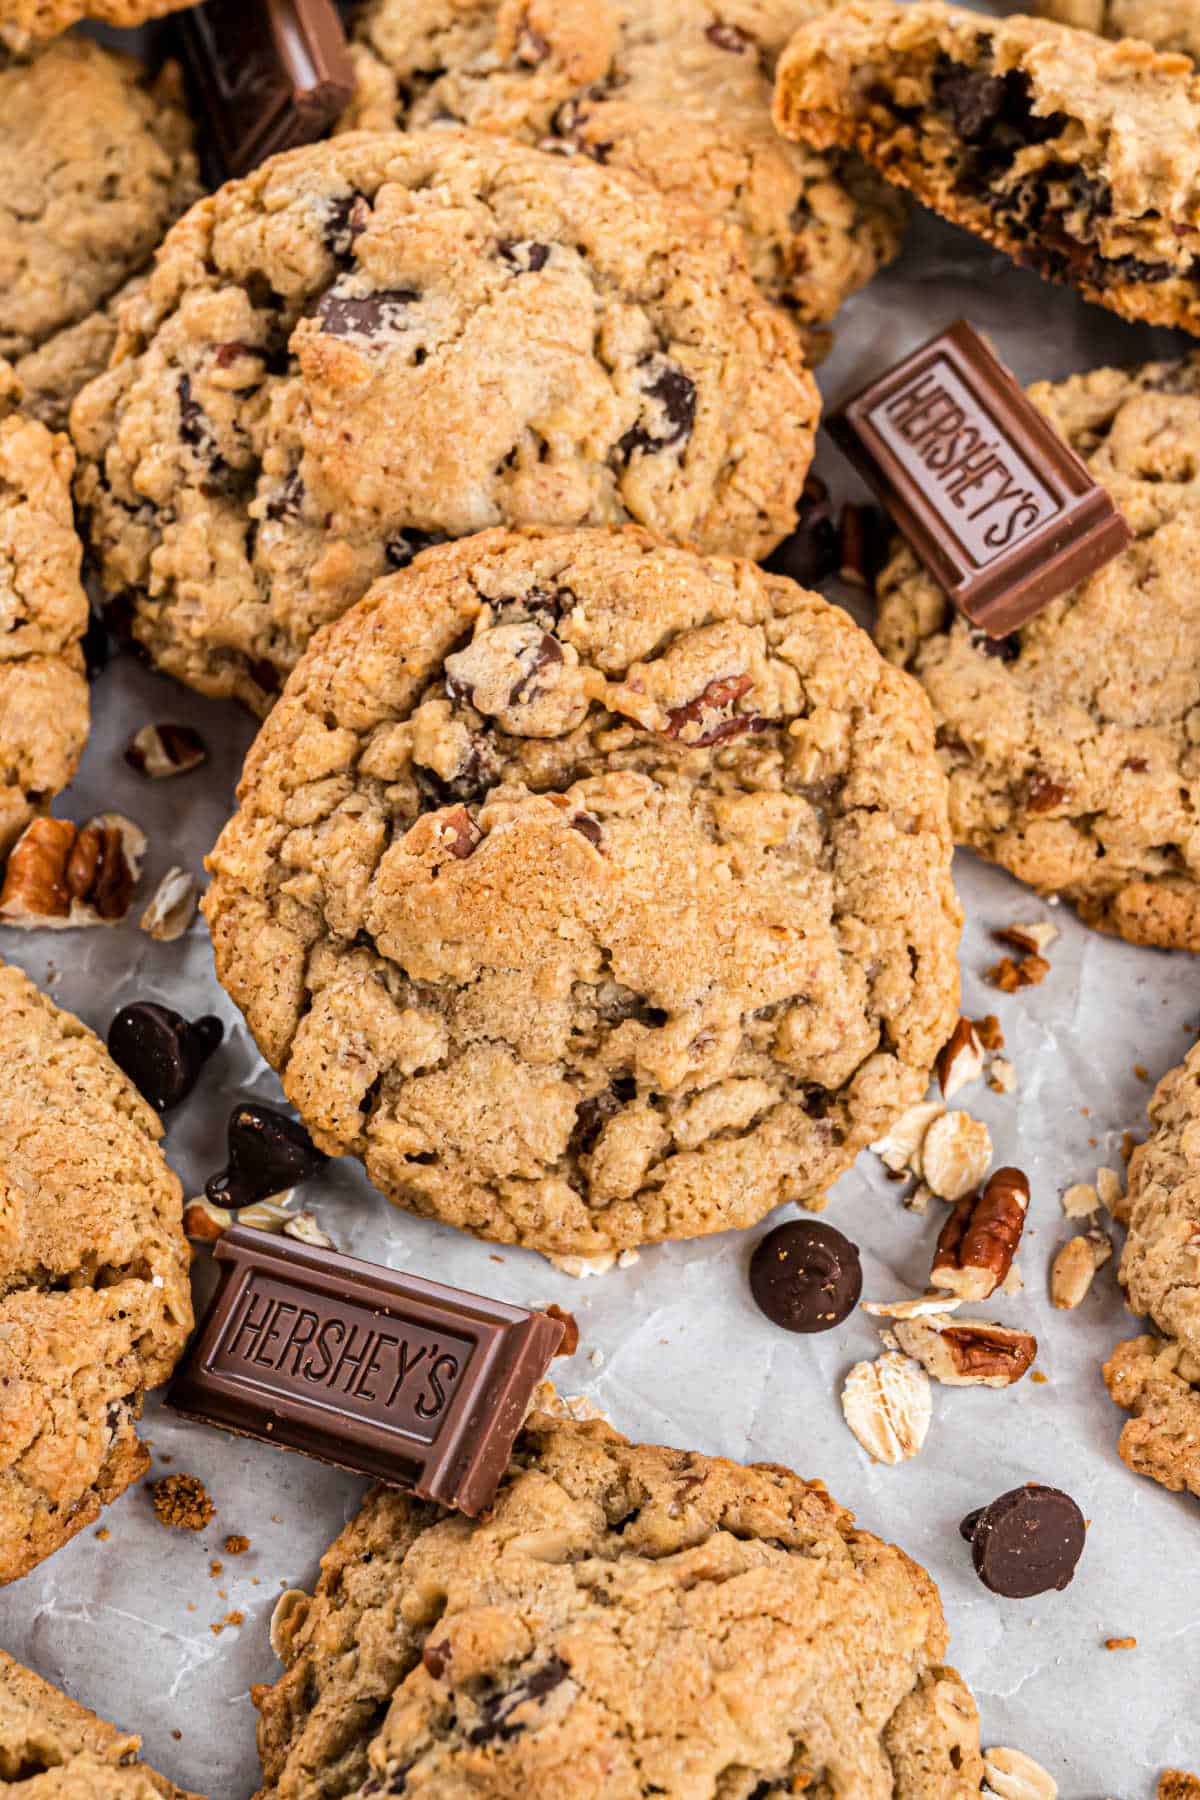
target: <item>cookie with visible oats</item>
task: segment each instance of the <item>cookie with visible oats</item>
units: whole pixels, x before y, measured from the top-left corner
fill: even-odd
[[[263,712],[314,632],[424,545],[501,524],[637,522],[713,550],[763,554],[789,531],[812,452],[818,400],[794,324],[754,288],[736,234],[630,177],[481,134],[446,129],[410,135],[355,133],[279,156],[200,204],[170,233],[141,292],[125,303],[114,365],[76,400],[71,427],[82,462],[78,491],[105,587],[131,604],[134,631],[160,667],[207,693],[235,695]]]
[[[0,1650],[0,1792],[19,1794],[22,1800],[195,1800],[139,1760],[140,1738],[113,1726]]]
[[[805,322],[823,323],[898,250],[906,212],[900,197],[854,155],[787,144],[771,126],[771,96],[775,61],[794,30],[812,10],[813,0],[539,0],[517,6],[510,0],[448,0],[415,6],[408,0],[371,0],[356,15],[356,93],[342,124],[369,129],[416,128],[451,120],[592,159],[646,178],[675,199],[740,225],[745,236],[751,273],[768,298],[789,302]]]
[[[936,0],[849,0],[801,27],[778,63],[775,118],[782,133],[818,149],[855,149],[875,168],[924,204],[1041,274],[1128,318],[1200,332],[1200,79],[1190,61],[1129,37],[1114,44],[1085,31],[1019,14],[996,18]]]
[[[200,193],[192,137],[177,68],[169,64],[153,76],[142,64],[83,37],[69,36],[51,43],[28,61],[0,61],[0,355],[12,363],[25,391],[25,407],[53,426],[63,426],[73,393],[105,366],[115,338],[115,324],[106,308],[126,282],[147,263],[169,226]]]
[[[19,970],[0,964],[0,1026],[6,1051],[0,1065],[0,1584],[17,1579],[89,1524],[146,1469],[149,1459],[135,1432],[145,1390],[166,1380],[192,1327],[188,1249],[181,1227],[182,1193],[159,1148],[162,1122],[80,1021],[51,1003]]]
[[[1184,53],[1200,63],[1200,0],[1039,0],[1036,9],[1041,15],[1078,28],[1098,33],[1110,39],[1134,38],[1146,41],[1161,50]]]
[[[1040,891],[1070,899],[1087,923],[1136,943],[1200,950],[1200,353],[1176,362],[1097,371],[1030,388],[1030,395],[1108,490],[1136,534],[1129,549],[1005,639],[990,640],[957,611],[907,547],[897,548],[878,582],[877,640],[886,655],[918,676],[933,706],[955,837]]]
[[[493,1508],[482,1522],[449,1516],[393,1490],[376,1490],[326,1553],[314,1595],[293,1591],[278,1606],[271,1636],[287,1673],[254,1691],[264,1778],[257,1800],[318,1800],[336,1768],[336,1790],[365,1797],[408,1792],[445,1800],[472,1792],[505,1800],[635,1800],[644,1794],[893,1796],[895,1800],[966,1800],[982,1791],[978,1712],[964,1681],[942,1662],[948,1641],[939,1596],[927,1572],[898,1549],[861,1530],[823,1487],[777,1465],[745,1466],[680,1450],[630,1444],[602,1423],[569,1423],[534,1414],[521,1435]]]
[[[427,551],[315,639],[247,757],[237,813],[215,847],[206,906],[219,974],[322,1150],[354,1153],[393,1202],[488,1238],[583,1256],[748,1225],[788,1198],[811,1203],[924,1089],[956,1016],[958,908],[950,881],[945,795],[925,699],[838,607],[746,562],[707,558],[630,531],[494,533]]]

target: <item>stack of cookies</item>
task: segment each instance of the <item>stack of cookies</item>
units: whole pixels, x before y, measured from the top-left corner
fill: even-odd
[[[930,1419],[929,1384],[1012,1386],[1034,1362],[1034,1337],[954,1310],[1008,1290],[1032,1192],[941,1105],[990,1048],[959,1012],[957,843],[1136,946],[1200,950],[1200,590],[1192,573],[1200,478],[1200,353],[1018,390],[986,348],[882,377],[874,438],[848,408],[840,432],[901,530],[850,505],[840,523],[812,467],[821,402],[814,374],[844,303],[899,254],[910,198],[1122,318],[1200,331],[1200,37],[1165,6],[1046,0],[1044,18],[995,19],[933,0],[578,0],[332,1],[0,0],[0,855],[0,930],[121,926],[138,887],[142,834],[119,816],[67,817],[90,722],[86,673],[118,644],[206,698],[237,700],[260,721],[202,902],[216,974],[298,1118],[250,1099],[230,1117],[228,1163],[189,1204],[162,1154],[163,1117],[202,1081],[222,1031],[126,989],[106,1045],[11,966],[0,975],[0,1584],[28,1575],[145,1472],[141,1403],[179,1363],[192,1325],[188,1239],[227,1239],[219,1296],[171,1397],[182,1413],[377,1476],[411,1357],[431,1382],[403,1420],[413,1450],[327,1550],[315,1594],[285,1594],[271,1632],[287,1673],[255,1689],[264,1798],[394,1794],[741,1800],[1054,1795],[1052,1778],[1017,1750],[987,1752],[927,1572],[790,1469],[633,1444],[532,1386],[564,1330],[533,1313],[539,1356],[458,1398],[478,1297],[393,1289],[344,1257],[285,1193],[344,1155],[399,1209],[576,1270],[603,1270],[644,1246],[751,1227],[785,1202],[812,1210],[869,1145],[954,1209],[939,1224],[929,1293],[873,1308],[896,1326],[888,1354],[850,1371],[846,1420],[881,1463],[915,1455]],[[1119,1346],[1106,1370],[1132,1468],[1200,1495],[1195,1053],[1155,1094],[1152,1137],[1132,1161],[1121,1283],[1159,1332]],[[31,1799],[180,1793],[124,1737],[0,1652],[0,1780]],[[1074,1501],[1033,1483],[963,1520],[979,1579],[1009,1600],[1067,1587],[1085,1539]],[[757,1243],[751,1291],[776,1326],[809,1334],[841,1325],[862,1289],[856,1248],[834,1228],[793,1219]],[[205,780],[200,740],[165,724],[136,732],[125,755],[140,774]],[[167,941],[192,924],[196,884],[172,869],[141,921]],[[874,638],[810,585],[841,569],[876,586]],[[426,1479],[443,1427],[476,1472],[504,1444],[485,1486]],[[116,51],[76,20],[159,26]],[[260,1395],[253,1417],[238,1398],[237,1343]],[[272,1267],[255,1262],[254,1229],[280,1234]]]

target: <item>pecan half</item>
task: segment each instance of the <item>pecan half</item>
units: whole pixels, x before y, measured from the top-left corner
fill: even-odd
[[[1007,1166],[995,1171],[978,1195],[964,1197],[955,1206],[938,1239],[931,1274],[931,1285],[947,1289],[972,1302],[988,1298],[1007,1278],[1023,1231],[1029,1200],[1029,1184],[1022,1171]]]
[[[65,819],[36,818],[17,841],[10,854],[0,895],[0,918],[9,925],[28,929],[118,924],[125,916],[132,900],[146,846],[145,834],[122,814],[100,814],[80,829]]]
[[[1002,1389],[1022,1379],[1037,1355],[1037,1341],[1033,1334],[988,1320],[958,1317],[944,1313],[895,1321],[894,1332],[901,1349],[921,1363],[933,1378],[946,1385],[981,1385]]]

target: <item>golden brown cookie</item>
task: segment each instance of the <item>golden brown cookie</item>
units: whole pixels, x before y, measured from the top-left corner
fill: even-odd
[[[11,50],[25,52],[42,40],[56,36],[84,18],[99,20],[112,26],[130,28],[189,4],[192,0],[0,0],[0,41]]]
[[[265,1781],[257,1800],[318,1800],[336,1767],[339,1791],[371,1796],[408,1792],[432,1799],[635,1800],[646,1794],[843,1794],[859,1800],[963,1800],[982,1791],[976,1704],[956,1671],[943,1665],[947,1636],[936,1586],[919,1564],[863,1530],[824,1490],[777,1465],[742,1466],[684,1451],[629,1444],[604,1424],[561,1422],[537,1414],[527,1423],[492,1512],[480,1523],[446,1515],[396,1492],[377,1489],[325,1555],[315,1595],[289,1594],[278,1609],[272,1638],[288,1670],[274,1686],[254,1689]]]
[[[1036,9],[1042,16],[1113,39],[1130,37],[1143,40],[1162,50],[1181,52],[1200,62],[1200,0],[1039,0]]]
[[[918,676],[933,705],[955,837],[1046,894],[1062,893],[1090,924],[1136,943],[1200,950],[1200,355],[1179,362],[1102,370],[1031,388],[1030,394],[1113,497],[1135,534],[1130,548],[1002,641],[988,638],[957,612],[907,547],[899,546],[879,579],[877,640],[886,655]]]
[[[598,1254],[750,1224],[787,1198],[811,1202],[920,1096],[956,1015],[959,911],[950,881],[944,786],[920,689],[884,662],[843,610],[756,566],[665,546],[636,531],[494,533],[424,553],[316,639],[248,755],[235,817],[213,851],[207,909],[219,974],[322,1149],[361,1156],[372,1179],[396,1203],[486,1237],[561,1253]]]
[[[791,321],[756,292],[735,234],[629,177],[479,134],[441,130],[411,135],[358,133],[282,155],[199,205],[169,235],[143,292],[125,305],[115,365],[76,401],[71,428],[83,460],[78,490],[107,589],[132,601],[135,632],[162,668],[207,693],[235,695],[264,711],[313,633],[424,545],[503,523],[644,523],[675,539],[763,555],[789,530],[811,453],[819,401]]]
[[[99,1040],[70,1014],[56,1007],[17,969],[0,964],[0,1031],[6,1049],[0,1063],[0,1585],[25,1573],[83,1528],[145,1470],[149,1459],[135,1432],[145,1390],[166,1380],[190,1330],[189,1250],[181,1229],[182,1190],[160,1154],[160,1119],[115,1066]]]

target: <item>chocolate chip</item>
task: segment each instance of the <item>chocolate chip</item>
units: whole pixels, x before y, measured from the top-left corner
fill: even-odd
[[[102,616],[93,608],[89,606],[88,621],[81,643],[87,677],[91,681],[106,667],[110,657],[109,634]]]
[[[380,289],[365,296],[341,294],[333,288],[323,296],[316,309],[323,331],[330,335],[371,339],[378,336],[397,322],[397,315],[418,298],[417,290],[404,288]]]
[[[573,813],[569,821],[570,826],[579,832],[595,847],[600,848],[602,841],[602,829],[598,820],[588,812],[578,811]]]
[[[990,74],[986,69],[973,69],[959,63],[943,62],[936,70],[932,84],[935,103],[941,110],[949,113],[960,136],[969,143],[981,139],[1004,114],[1006,99],[1006,85],[1003,77]]]
[[[523,705],[532,700],[538,692],[537,675],[546,668],[564,662],[563,650],[556,638],[544,633],[539,642],[520,652],[518,659],[527,670],[511,687],[508,698],[509,706]]]
[[[753,688],[753,681],[747,674],[715,679],[694,699],[666,711],[665,737],[681,740],[689,748],[713,746],[746,732],[760,732],[767,729],[767,721],[757,714],[732,710],[738,700]]]
[[[370,206],[365,196],[358,192],[330,202],[326,212],[326,221],[323,234],[325,243],[335,256],[344,257],[349,255],[357,238],[365,230],[370,218]]]
[[[754,41],[751,35],[734,25],[718,21],[711,24],[706,28],[705,34],[708,40],[722,50],[737,54],[743,53],[753,45]]]
[[[316,1147],[302,1125],[275,1110],[256,1103],[244,1103],[232,1109],[227,1128],[228,1166],[206,1182],[205,1193],[212,1202],[236,1209],[281,1192],[310,1178],[328,1159]]]
[[[438,1643],[427,1642],[423,1648],[422,1661],[425,1668],[434,1679],[440,1680],[449,1661],[450,1646],[446,1639]]]
[[[202,409],[193,396],[191,380],[187,374],[181,374],[178,379],[177,389],[180,423],[180,435],[183,441],[191,447],[198,448],[206,441],[206,425]]]
[[[695,382],[674,364],[661,357],[648,357],[642,366],[648,378],[641,383],[643,395],[658,403],[661,415],[658,419],[643,417],[621,437],[616,447],[626,458],[636,451],[657,452],[685,441],[690,437],[694,424],[696,405]]]
[[[398,570],[407,567],[419,553],[428,548],[448,541],[446,533],[439,531],[427,531],[410,528],[397,533],[385,542],[385,555],[391,567]]]
[[[1052,1487],[1030,1483],[1004,1493],[987,1506],[966,1516],[960,1527],[961,1535],[971,1544],[973,1564],[979,1579],[992,1591],[1007,1598],[1026,1598],[1069,1586],[1085,1544],[1086,1526],[1079,1508],[1068,1494]]]
[[[1021,652],[1020,636],[1015,632],[999,637],[994,637],[979,629],[972,629],[968,635],[971,646],[985,656],[1008,663],[1012,663],[1019,659]]]
[[[180,1103],[193,1089],[204,1064],[222,1041],[223,1027],[219,1018],[207,1014],[192,1022],[171,1009],[155,1002],[134,1002],[118,1011],[110,1024],[107,1040],[109,1054],[142,1094],[161,1113]]]
[[[500,1693],[485,1696],[480,1702],[481,1722],[467,1733],[468,1743],[476,1745],[498,1740],[509,1740],[526,1728],[524,1723],[513,1719],[511,1715],[530,1700],[539,1699],[559,1685],[568,1676],[567,1664],[559,1657],[553,1654],[545,1663],[512,1688]]]
[[[828,1330],[841,1323],[855,1309],[862,1291],[862,1273],[857,1247],[832,1226],[807,1219],[779,1225],[759,1241],[752,1255],[749,1273],[751,1292],[758,1306],[773,1323],[791,1332],[812,1333]]]
[[[787,576],[802,586],[810,587],[828,578],[837,571],[840,561],[840,536],[834,508],[824,482],[811,474],[805,482],[793,532],[767,558],[763,566],[770,572]]]
[[[280,491],[268,501],[265,509],[267,518],[276,521],[291,519],[299,516],[302,506],[305,493],[304,483],[298,470],[294,470],[289,473]]]
[[[538,272],[546,265],[550,252],[550,246],[531,240],[499,240],[499,252],[506,264],[518,273]]]

